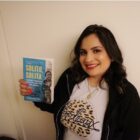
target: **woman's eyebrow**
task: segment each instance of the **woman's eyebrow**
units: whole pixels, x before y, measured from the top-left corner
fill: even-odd
[[[102,46],[94,46],[90,48],[90,50],[97,49],[102,49],[104,47]],[[80,48],[80,50],[86,51],[86,48]]]
[[[90,48],[92,49],[103,48],[102,46],[94,46],[92,47]]]

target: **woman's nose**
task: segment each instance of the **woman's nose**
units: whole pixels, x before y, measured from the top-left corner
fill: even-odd
[[[88,62],[90,62],[94,60],[94,55],[90,53],[87,53],[86,58],[85,56],[85,61]]]

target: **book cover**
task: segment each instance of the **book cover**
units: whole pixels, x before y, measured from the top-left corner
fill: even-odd
[[[54,88],[53,81],[54,83],[53,76],[53,59],[34,58],[24,57],[23,60],[23,78],[29,85],[32,89],[32,94],[25,96],[24,97],[25,101],[26,100],[37,102],[45,102],[51,104],[53,101]]]

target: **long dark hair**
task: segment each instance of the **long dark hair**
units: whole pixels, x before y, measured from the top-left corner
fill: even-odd
[[[88,36],[92,34],[96,34],[100,41],[104,47],[107,53],[112,61],[110,66],[109,68],[103,76],[102,78],[107,82],[109,86],[113,86],[119,93],[122,93],[125,85],[124,82],[126,78],[126,71],[124,66],[123,65],[123,59],[122,54],[114,36],[110,30],[105,27],[101,25],[96,25],[90,25],[83,30],[85,31],[83,31],[78,39],[74,48],[74,57],[72,61],[71,69],[72,71],[73,77],[76,83],[78,83],[85,79],[87,77],[88,77],[87,73],[83,70],[79,61],[80,53],[80,49],[83,39]]]

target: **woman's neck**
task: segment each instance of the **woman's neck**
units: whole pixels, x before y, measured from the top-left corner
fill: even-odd
[[[93,87],[97,87],[99,84],[101,80],[101,78],[88,77],[87,79],[88,81],[89,86]]]

